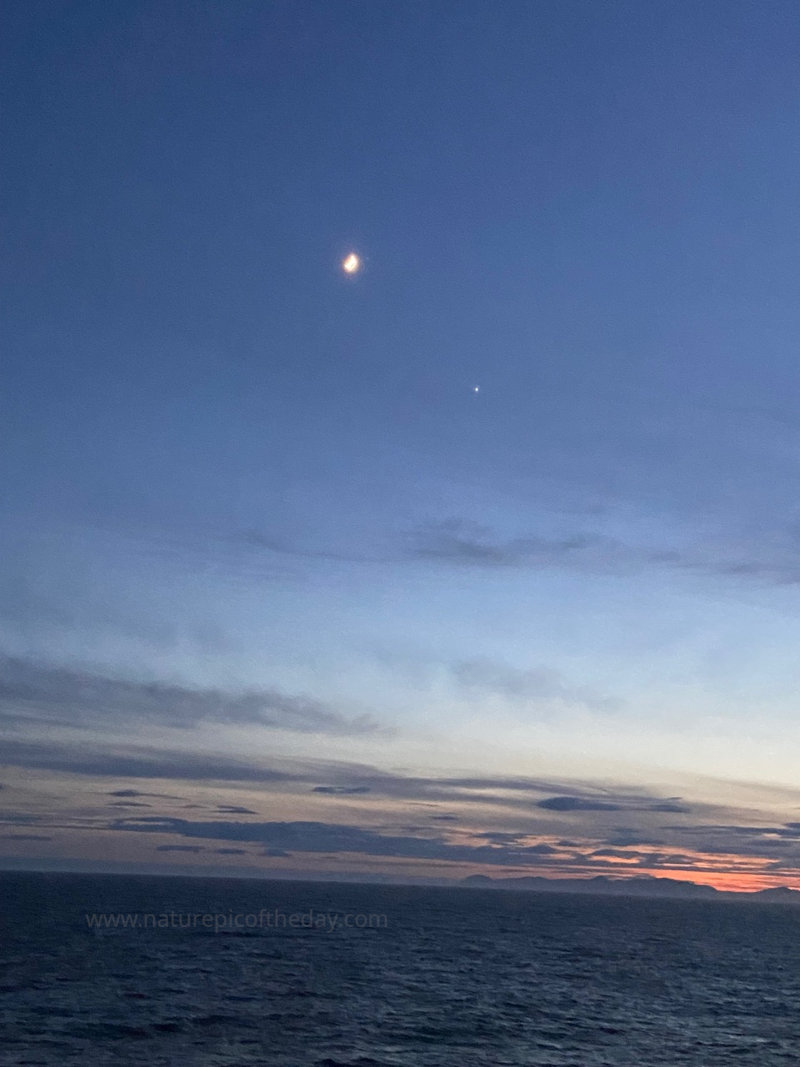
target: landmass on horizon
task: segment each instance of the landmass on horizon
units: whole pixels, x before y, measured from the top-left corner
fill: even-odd
[[[800,903],[800,890],[785,886],[748,891],[719,890],[710,885],[665,877],[647,876],[637,876],[614,878],[602,875],[586,879],[557,878],[553,879],[537,876],[526,876],[496,879],[482,875],[472,875],[461,880],[460,885],[464,887],[503,890],[592,894],[601,895],[683,898],[688,899],[726,899],[730,898],[773,902]]]
[[[614,876],[601,875],[585,878],[522,876],[499,878],[478,874],[457,879],[437,878],[400,878],[382,874],[340,873],[314,877],[296,872],[261,876],[248,872],[203,872],[191,868],[186,870],[158,868],[103,871],[65,867],[51,869],[7,867],[0,869],[0,878],[17,875],[96,877],[116,879],[127,878],[159,878],[217,882],[222,881],[307,884],[312,885],[349,885],[480,890],[533,893],[586,895],[664,899],[742,900],[754,902],[800,904],[800,889],[785,886],[771,887],[755,890],[723,890],[707,884],[686,880],[648,875]]]

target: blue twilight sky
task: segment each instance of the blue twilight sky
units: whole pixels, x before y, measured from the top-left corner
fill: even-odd
[[[0,645],[8,862],[158,864],[157,849],[214,866],[213,846],[181,846],[181,835],[249,842],[248,864],[256,870],[456,875],[497,863],[584,872],[600,864],[694,872],[707,879],[800,876],[797,695],[800,589],[800,92],[798,8],[790,2],[215,2],[10,2],[2,4],[3,314],[0,410]],[[97,796],[151,794],[149,820],[176,818],[171,802],[237,809],[243,789],[260,831],[236,831],[235,809],[202,832],[160,822],[116,824]],[[410,816],[445,803],[436,837]],[[351,250],[364,260],[355,277],[340,270]],[[667,828],[658,805],[687,805]],[[503,851],[512,832],[535,852]],[[695,841],[708,825],[731,834]],[[22,834],[19,820],[51,829]],[[599,788],[617,799],[591,806]]]

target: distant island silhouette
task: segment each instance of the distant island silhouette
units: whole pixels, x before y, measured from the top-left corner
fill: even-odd
[[[461,880],[459,884],[467,888],[624,896],[695,899],[736,899],[766,902],[800,904],[800,890],[784,887],[777,887],[754,891],[732,891],[720,890],[708,885],[665,877],[649,876],[637,876],[616,878],[600,875],[588,879],[574,878],[548,878],[540,876],[525,876],[509,878],[494,878],[483,875],[471,875]]]

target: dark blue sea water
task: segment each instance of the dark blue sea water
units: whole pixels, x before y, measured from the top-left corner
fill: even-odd
[[[544,1067],[679,1067],[767,1067],[800,1062],[800,912],[790,905],[651,900],[445,889],[0,873],[0,1063],[7,1065],[196,1065],[200,1067],[333,1067],[341,1065]],[[86,913],[149,916],[150,927],[89,928]]]

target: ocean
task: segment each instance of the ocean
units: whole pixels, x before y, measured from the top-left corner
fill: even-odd
[[[479,1067],[767,1067],[798,1062],[800,1043],[800,909],[793,905],[601,897],[472,889],[4,872],[0,874],[0,1061],[4,1065],[195,1067]]]

